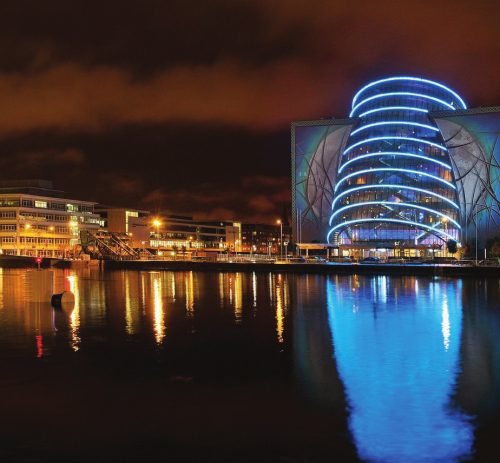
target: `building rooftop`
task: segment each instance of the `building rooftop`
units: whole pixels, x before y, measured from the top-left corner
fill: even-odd
[[[65,192],[61,190],[57,190],[53,188],[53,184],[51,181],[39,179],[30,179],[26,180],[4,180],[0,181],[0,194],[17,194],[15,193],[24,194],[37,195],[47,197],[63,198],[65,196]]]
[[[99,203],[95,206],[96,211],[97,210],[117,210],[132,211],[144,214],[150,214],[150,211],[138,209],[137,208],[120,206],[110,205]]]
[[[0,180],[0,194],[16,194],[37,196],[45,198],[54,198],[63,199],[67,201],[75,201],[94,205],[96,202],[77,199],[67,197],[66,192],[53,188],[53,184],[52,181],[40,179],[25,179],[23,180]]]

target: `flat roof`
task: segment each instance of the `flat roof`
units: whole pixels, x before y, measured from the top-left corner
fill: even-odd
[[[14,192],[4,193],[0,188],[0,195],[3,196],[10,197],[14,196],[31,197],[49,201],[60,200],[57,202],[65,202],[84,203],[90,205],[96,205],[96,202],[84,200],[67,198],[65,197],[45,196],[40,194],[36,194],[19,192]]]
[[[150,214],[150,211],[138,209],[136,208],[117,206],[107,205],[100,203],[94,203],[96,204],[95,209],[98,210],[120,210],[137,212],[141,213]]]

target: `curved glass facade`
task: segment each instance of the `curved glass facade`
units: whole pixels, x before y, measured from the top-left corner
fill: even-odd
[[[351,115],[357,122],[350,134],[338,166],[338,175],[333,197],[328,241],[343,244],[371,245],[378,247],[443,245],[448,240],[460,241],[460,213],[455,182],[449,154],[439,128],[427,113],[434,111],[465,109],[465,103],[454,91],[441,84],[424,79],[408,77],[395,77],[374,82],[362,88],[353,99]]]

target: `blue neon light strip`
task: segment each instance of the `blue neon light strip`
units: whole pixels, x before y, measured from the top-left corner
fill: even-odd
[[[348,179],[362,174],[375,172],[392,171],[408,173],[408,174],[421,175],[428,177],[441,182],[454,189],[456,189],[456,186],[449,182],[441,178],[425,172],[415,170],[400,168],[395,168],[390,167],[386,168],[379,168],[365,169],[354,172],[340,179],[336,185],[333,191],[337,191],[337,189],[342,183]]]
[[[366,85],[359,90],[354,97],[352,103],[353,108],[359,96],[367,89],[373,86],[387,82],[393,81],[404,80],[415,81],[433,85],[443,89],[447,91],[453,95],[462,105],[464,109],[468,109],[464,101],[458,94],[448,87],[444,85],[434,81],[426,79],[414,77],[404,76],[400,76],[396,77],[387,78],[383,79],[372,82]]]
[[[353,135],[357,133],[372,127],[390,125],[404,125],[411,126],[420,127],[434,131],[439,132],[439,129],[429,125],[414,122],[398,121],[387,121],[385,122],[379,122],[365,125],[353,131],[352,131],[350,135]]]
[[[358,117],[361,118],[366,116],[370,114],[382,111],[401,110],[416,112],[428,113],[428,110],[426,109],[419,108],[407,106],[387,106],[389,107],[384,107],[376,108],[372,109],[360,114]]]
[[[349,116],[349,117],[353,117],[356,110],[361,106],[372,100],[383,98],[390,96],[410,96],[418,98],[428,99],[436,102],[444,106],[448,109],[455,110],[456,108],[452,105],[438,98],[423,94],[416,93],[410,92],[390,92],[386,93],[374,95],[363,100],[355,106],[353,108]]]
[[[401,202],[391,201],[370,201],[366,202],[347,205],[336,210],[331,216],[329,220],[330,227],[334,217],[343,211],[353,208],[368,205],[390,205],[395,206],[408,207],[420,209],[440,216],[448,220],[461,229],[460,224],[452,218],[447,215],[436,210],[415,204]]]
[[[431,231],[435,231],[455,241],[455,238],[447,233],[443,231],[427,225],[412,221],[406,220],[395,219],[375,218],[370,218],[368,219],[360,219],[348,221],[339,224],[335,226],[328,232],[327,237],[327,242],[329,242],[330,235],[337,229],[341,227],[345,227],[349,225],[361,223],[374,222],[380,222],[399,223],[407,225],[411,225],[416,227],[425,229]]]
[[[346,154],[354,148],[361,145],[374,141],[385,140],[404,140],[413,141],[426,144],[435,147],[444,151],[448,151],[446,147],[433,142],[432,142],[418,138],[409,137],[393,136],[385,136],[379,137],[368,138],[360,141],[350,146],[345,150],[343,154]]]
[[[339,175],[345,167],[346,167],[350,164],[356,161],[372,157],[389,155],[390,156],[398,156],[411,157],[420,159],[436,163],[447,169],[451,170],[452,168],[451,166],[443,162],[428,156],[420,155],[412,153],[398,152],[379,152],[377,153],[371,153],[357,156],[341,165],[338,171]]]
[[[456,203],[449,199],[437,193],[427,190],[415,187],[408,186],[404,185],[390,184],[379,184],[377,185],[366,185],[357,187],[344,191],[334,198],[331,208],[333,209],[337,201],[342,197],[356,191],[366,189],[381,188],[388,189],[386,188],[405,190],[409,190],[416,191],[430,195],[438,198],[450,204],[457,209],[459,209],[459,207]]]

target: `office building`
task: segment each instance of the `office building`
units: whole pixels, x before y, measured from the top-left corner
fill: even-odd
[[[0,181],[0,253],[7,255],[51,257],[71,257],[79,253],[80,233],[83,230],[93,231],[99,229],[99,217],[94,211],[95,202],[68,199],[62,191],[54,189],[51,182],[42,180],[24,180],[22,181]]]
[[[151,234],[150,244],[151,248],[179,251],[216,251],[218,252],[227,250],[235,252],[241,252],[241,245],[242,241],[241,230],[241,223],[230,221],[200,221],[188,216],[165,214],[160,214],[150,218]]]
[[[288,251],[292,249],[289,246],[291,239],[291,230],[289,226],[282,226],[282,232],[279,224],[274,225],[266,224],[248,224],[242,223],[242,252],[256,254],[271,254],[275,255],[280,254],[281,234],[283,235],[283,245],[282,252],[285,252],[285,242]]]

